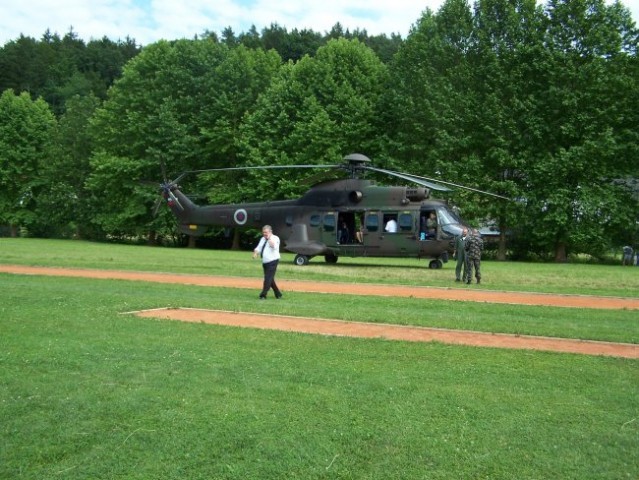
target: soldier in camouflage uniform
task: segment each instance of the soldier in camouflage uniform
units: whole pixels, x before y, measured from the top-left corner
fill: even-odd
[[[467,238],[465,244],[467,268],[467,284],[471,283],[473,268],[474,266],[476,281],[479,285],[481,278],[480,268],[481,258],[481,253],[483,249],[483,241],[477,229],[473,229],[471,234]]]

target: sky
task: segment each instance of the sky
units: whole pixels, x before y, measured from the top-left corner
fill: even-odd
[[[16,0],[0,0],[0,46],[22,35],[40,39],[46,30],[63,36],[72,29],[85,42],[106,36],[114,41],[123,40],[128,36],[143,46],[162,39],[171,40],[196,37],[207,31],[219,34],[228,26],[237,34],[245,32],[253,25],[260,31],[274,23],[289,30],[311,29],[319,33],[328,32],[338,21],[346,30],[365,29],[369,35],[385,34],[389,36],[394,33],[406,38],[412,25],[417,22],[426,8],[436,12],[444,0],[186,0]],[[635,21],[639,25],[639,0],[621,0],[629,8]]]

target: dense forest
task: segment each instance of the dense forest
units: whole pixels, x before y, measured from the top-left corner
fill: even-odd
[[[505,195],[513,201],[496,201],[473,192],[455,191],[449,198],[472,225],[493,222],[501,230],[498,258],[551,258],[561,262],[578,253],[600,257],[624,244],[639,242],[639,64],[637,56],[639,32],[624,4],[598,0],[552,0],[540,5],[534,0],[479,0],[472,6],[465,0],[447,0],[437,12],[426,10],[405,39],[345,30],[338,24],[323,34],[277,26],[236,34],[229,27],[219,34],[206,31],[189,40],[163,40],[140,48],[132,37],[119,42],[105,38],[83,42],[72,30],[63,36],[46,31],[39,40],[23,36],[0,47],[0,234],[177,244],[182,242],[167,211],[154,212],[161,179],[184,171],[229,166],[338,163],[345,154],[359,152],[368,155],[379,167],[410,172]],[[220,203],[295,197],[308,188],[308,172],[280,174],[202,175],[191,178],[188,191],[197,192],[202,201]]]

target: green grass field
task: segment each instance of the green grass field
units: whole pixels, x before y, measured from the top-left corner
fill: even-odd
[[[618,358],[330,337],[144,319],[121,314],[136,309],[177,306],[274,313],[639,343],[639,314],[635,311],[599,311],[301,293],[289,292],[283,302],[258,302],[254,291],[135,282],[0,274],[0,478],[138,479],[639,479],[639,361]],[[248,252],[200,251],[29,239],[0,239],[0,264],[64,266],[261,277],[261,269]],[[637,297],[639,268],[587,265],[561,265],[484,262],[484,288]],[[308,267],[294,267],[286,255],[277,278],[355,282],[413,284],[455,287],[452,263],[435,272],[419,260],[343,259],[335,266],[314,259]]]

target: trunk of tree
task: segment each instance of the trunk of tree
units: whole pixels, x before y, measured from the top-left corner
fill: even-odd
[[[189,235],[188,238],[188,243],[187,248],[196,248],[196,241],[195,236]]]
[[[505,234],[502,229],[500,232],[499,239],[497,255],[497,260],[500,261],[505,261],[506,259],[506,239]]]
[[[10,227],[10,236],[13,238],[17,238],[18,236],[18,229],[17,225],[11,224]]]
[[[156,246],[158,245],[157,236],[157,232],[153,230],[149,232],[147,240],[147,245],[150,246]]]
[[[505,236],[506,226],[500,222],[499,229],[499,239],[497,255],[497,261],[506,261],[506,234]]]
[[[566,246],[565,242],[561,241],[560,241],[556,243],[555,252],[555,262],[560,263],[564,263],[567,261]]]
[[[235,228],[234,231],[233,236],[233,240],[231,250],[240,250],[240,234],[239,229]]]

